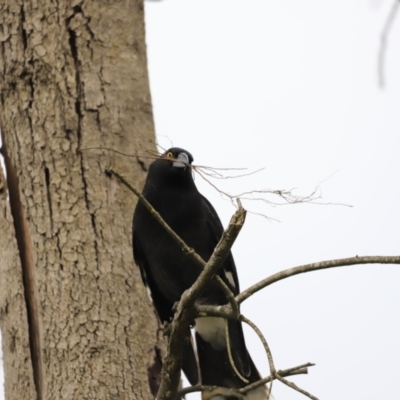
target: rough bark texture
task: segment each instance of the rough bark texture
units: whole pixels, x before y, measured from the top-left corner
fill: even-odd
[[[126,0],[55,1],[45,0],[0,0],[0,108],[10,204],[2,197],[0,234],[1,246],[1,312],[7,400],[22,399],[150,399],[147,365],[157,342],[157,324],[133,261],[131,243],[131,219],[136,199],[126,190],[109,179],[103,172],[110,164],[138,186],[142,186],[147,159],[129,158],[106,151],[77,152],[78,148],[101,146],[133,154],[144,154],[143,148],[154,149],[154,132],[146,62],[142,1]]]
[[[0,323],[2,327],[2,338],[4,369],[6,373],[4,388],[6,395],[10,393],[19,393],[21,399],[34,399],[36,395],[34,386],[32,365],[30,357],[29,337],[27,319],[26,305],[22,280],[22,271],[11,212],[7,198],[7,187],[1,166],[0,167],[0,261]]]

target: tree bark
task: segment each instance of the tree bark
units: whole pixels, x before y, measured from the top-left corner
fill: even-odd
[[[133,262],[131,242],[131,219],[136,200],[132,194],[105,175],[104,170],[111,165],[140,187],[144,182],[147,158],[123,156],[106,150],[76,151],[85,148],[98,146],[133,154],[145,155],[144,150],[155,150],[152,111],[147,72],[144,27],[143,2],[138,0],[117,1],[103,0],[68,1],[64,0],[0,0],[0,90],[3,149],[6,166],[9,203],[3,191],[0,212],[0,248],[1,256],[0,316],[3,339],[6,399],[150,399],[149,381],[157,379],[158,337],[156,319],[140,281],[138,270]]]

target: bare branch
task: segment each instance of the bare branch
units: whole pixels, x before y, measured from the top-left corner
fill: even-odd
[[[267,355],[271,375],[275,375],[276,371],[272,355],[272,353],[266,340],[264,336],[257,326],[251,321],[242,315],[240,315],[239,320],[246,323],[247,324],[253,329],[260,339],[263,345]],[[272,380],[269,388],[267,388],[267,391],[270,395],[272,388]]]
[[[281,377],[291,376],[295,375],[304,374],[308,374],[308,367],[311,367],[316,365],[312,363],[306,363],[299,366],[290,368],[285,370],[281,370],[277,371],[277,374]],[[239,392],[244,394],[275,379],[277,378],[273,375],[268,375],[270,376],[266,377],[243,388],[239,389]]]
[[[230,289],[223,281],[219,276],[215,276],[215,278],[220,287],[223,291],[229,302],[232,308],[232,312],[237,316],[239,315],[239,306],[233,293]]]
[[[191,248],[173,231],[156,210],[152,206],[142,194],[133,186],[120,174],[116,171],[111,168],[106,170],[106,173],[116,176],[119,180],[133,192],[145,206],[153,216],[160,224],[180,246],[185,253],[201,266],[205,266],[206,262]]]
[[[191,288],[186,291],[193,293],[196,299],[201,294],[205,287],[212,279],[220,267],[228,254],[242,227],[245,221],[246,212],[243,208],[239,208],[232,217],[228,227],[224,232],[214,251],[206,265],[198,278]]]
[[[246,323],[247,324],[253,329],[260,339],[263,345],[267,355],[271,374],[274,374],[276,371],[273,360],[272,354],[268,344],[264,336],[257,326],[251,321],[242,315],[240,315],[239,320]]]
[[[307,367],[316,365],[311,363],[308,363],[282,371],[277,372],[275,368],[271,351],[265,338],[262,333],[254,323],[242,315],[240,315],[239,320],[248,324],[257,334],[262,342],[268,357],[271,375],[256,382],[250,384],[238,390],[240,393],[244,394],[275,379],[278,379],[295,390],[298,391],[312,399],[317,399],[315,397],[306,391],[300,388],[291,382],[283,379],[282,376],[288,376],[300,374],[307,374],[308,372]],[[226,306],[197,306],[197,310],[202,314],[222,317],[227,319],[236,317],[230,312],[225,312]],[[201,385],[185,389],[179,392],[181,394],[189,393],[203,390]],[[268,388],[269,393],[271,392],[272,386]]]
[[[260,290],[274,283],[289,277],[308,272],[344,266],[364,264],[400,264],[400,256],[361,256],[354,257],[318,262],[287,269],[270,276],[255,284],[241,293],[235,298],[240,305],[245,300]]]
[[[250,382],[245,378],[244,378],[240,372],[237,369],[232,356],[232,352],[231,347],[229,335],[229,328],[228,321],[229,320],[225,319],[225,330],[226,344],[228,355],[229,360],[232,367],[232,368],[236,374],[243,382],[248,384]]]
[[[282,377],[294,375],[303,374],[308,374],[308,369],[306,368],[311,367],[316,365],[313,363],[309,363],[310,362],[294,367],[284,370],[280,370],[276,372]]]

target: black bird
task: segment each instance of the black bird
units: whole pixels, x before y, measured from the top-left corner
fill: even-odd
[[[171,148],[151,164],[142,194],[175,232],[207,262],[223,233],[223,227],[215,210],[208,200],[198,192],[193,179],[191,165],[193,158],[189,152],[180,148]],[[179,246],[150,213],[143,204],[139,201],[135,210],[133,220],[133,245],[135,262],[139,266],[143,282],[149,293],[161,322],[170,321],[173,316],[173,305],[179,301],[182,293],[193,284],[201,272],[201,267],[184,253]],[[241,388],[252,382],[259,380],[260,376],[246,348],[242,327],[239,321],[229,320],[228,325],[229,341],[233,362],[240,376],[235,371],[229,359],[225,331],[225,322],[222,318],[205,317],[196,319],[195,324],[197,355],[193,345],[189,328],[184,346],[182,368],[191,384],[215,385],[230,388]],[[239,284],[235,263],[230,252],[218,273],[235,295],[239,293]],[[198,300],[200,304],[219,305],[227,304],[228,300],[216,282],[213,280]],[[268,400],[267,389],[263,386],[252,391],[245,397],[249,400]],[[214,395],[213,400],[221,400],[226,398]]]

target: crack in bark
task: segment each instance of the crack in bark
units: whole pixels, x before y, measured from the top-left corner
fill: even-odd
[[[25,19],[25,14],[23,5],[23,1],[20,9],[21,19],[21,33],[24,50],[28,49],[27,48],[27,33],[24,27]]]
[[[46,190],[47,198],[49,209],[49,214],[50,222],[51,232],[53,235],[53,214],[51,198],[50,183],[50,176],[49,169],[46,167],[44,168],[45,176]]]
[[[30,112],[32,109],[34,98],[35,93],[34,92],[34,86],[33,82],[32,75],[30,75],[28,80],[28,84],[31,92],[30,93],[30,99],[28,104],[27,115],[28,120],[31,134],[32,137],[33,129],[32,118]]]
[[[62,262],[62,255],[61,248],[60,244],[59,231],[58,231],[55,236],[56,240],[56,244],[58,252],[60,262],[61,260]],[[63,270],[63,266],[64,265],[60,264],[60,269]]]
[[[77,4],[73,9],[73,14],[66,20],[66,24],[69,36],[69,43],[74,64],[75,70],[76,93],[75,110],[78,117],[77,132],[78,148],[82,148],[82,124],[83,114],[82,109],[83,101],[81,100],[83,97],[83,91],[82,82],[80,74],[81,67],[79,59],[78,48],[76,41],[77,41],[77,36],[75,30],[69,27],[70,21],[79,13],[83,14],[82,8]],[[85,171],[82,154],[80,154],[80,166],[86,207],[90,216],[93,229],[95,235],[97,238],[97,231],[96,227],[95,216],[90,207],[90,201],[88,195],[88,188],[85,176]],[[97,242],[95,239],[94,244],[97,264],[99,257]]]
[[[82,84],[80,74],[80,65],[77,46],[76,41],[76,34],[74,30],[69,27],[69,23],[76,14],[77,13],[82,11],[78,5],[73,8],[74,12],[71,17],[66,20],[69,37],[69,43],[72,57],[74,62],[75,70],[76,96],[75,106],[75,110],[78,117],[77,132],[78,148],[81,148],[82,144],[82,133],[81,131],[83,114],[81,108]],[[84,190],[84,196],[87,209],[89,210],[89,202],[87,192],[87,185],[84,176],[83,156],[80,154],[80,165],[83,184]]]
[[[44,368],[42,356],[40,324],[39,297],[35,276],[35,268],[32,241],[28,223],[25,217],[23,207],[20,196],[19,181],[16,170],[13,165],[8,154],[4,134],[3,135],[3,153],[7,175],[7,183],[9,192],[10,202],[9,202],[15,230],[18,249],[21,262],[23,283],[27,312],[29,335],[29,340],[34,383],[37,395],[37,400],[43,400],[44,396]]]

